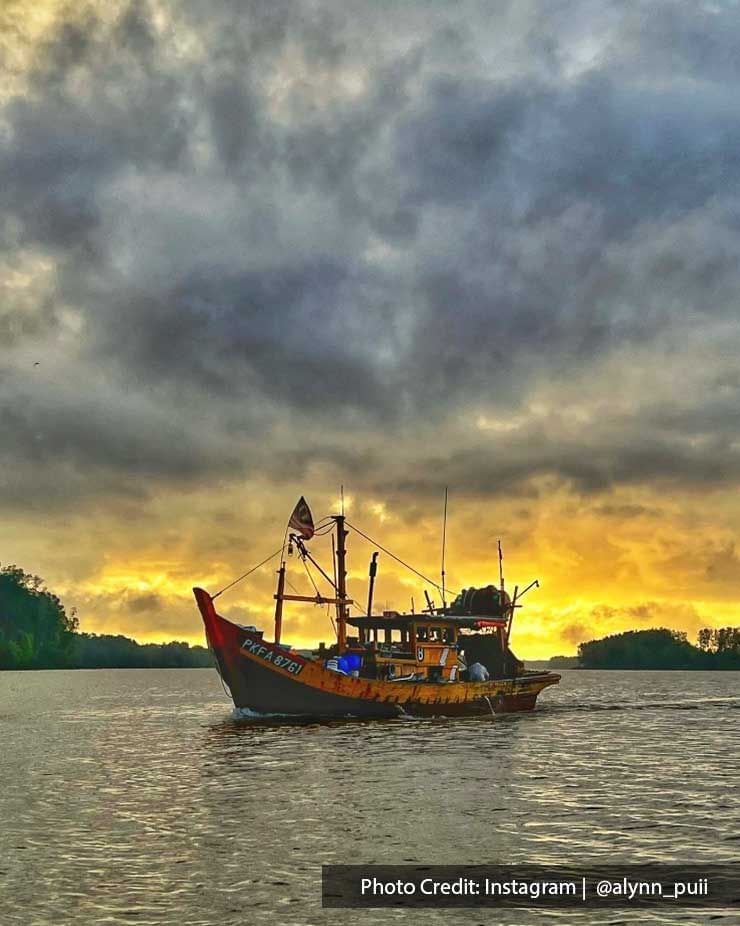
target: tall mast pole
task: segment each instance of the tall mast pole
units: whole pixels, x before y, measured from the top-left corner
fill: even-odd
[[[276,601],[275,610],[275,620],[274,643],[279,644],[281,639],[282,617],[285,583],[286,565],[284,560],[281,560],[281,564],[278,573],[278,581],[277,592],[275,596]]]
[[[443,613],[446,613],[445,575],[445,560],[446,538],[447,505],[448,503],[448,487],[445,487],[444,502],[443,527],[441,564],[441,588]]]
[[[344,514],[334,516],[337,528],[337,549],[336,553],[337,561],[337,642],[339,655],[343,654],[346,648],[346,622],[347,618],[346,589],[346,551],[345,540],[347,533],[344,527],[345,519]]]

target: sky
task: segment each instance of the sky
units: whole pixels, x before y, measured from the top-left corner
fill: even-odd
[[[293,505],[304,494],[317,520],[337,510],[343,484],[348,521],[438,581],[444,488],[448,485],[447,584],[452,590],[498,580],[497,538],[503,539],[507,587],[540,579],[516,615],[511,646],[525,659],[575,653],[580,642],[623,630],[665,626],[685,631],[740,623],[740,310],[740,60],[740,10],[736,2],[501,0],[480,2],[108,0],[104,3],[5,0],[0,11],[0,467],[0,561],[42,576],[89,632],[203,642],[192,586],[217,590],[280,547]],[[271,630],[275,560],[218,599],[223,615]],[[423,600],[423,583],[381,553],[376,602],[399,611]],[[299,646],[332,638],[327,609],[310,605],[285,610],[283,640]],[[371,543],[349,534],[349,592],[363,603]],[[312,588],[294,556],[287,577],[301,594]],[[330,569],[329,538],[315,539],[315,556]]]

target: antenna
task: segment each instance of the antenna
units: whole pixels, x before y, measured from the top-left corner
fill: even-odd
[[[341,509],[341,513],[344,518],[345,513],[344,492],[344,487],[342,483],[340,487]]]
[[[503,557],[501,541],[499,538],[498,543],[499,569],[500,581],[500,588],[502,595],[502,604],[503,602],[504,583],[503,566]]]
[[[445,580],[445,563],[446,533],[447,510],[448,502],[448,488],[446,485],[444,495],[443,533],[442,540],[441,569],[441,586],[443,613],[446,613]]]

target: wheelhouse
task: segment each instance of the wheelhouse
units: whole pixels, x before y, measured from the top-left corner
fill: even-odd
[[[396,680],[443,682],[456,682],[464,679],[468,667],[474,662],[483,662],[492,676],[503,672],[507,647],[506,635],[507,619],[484,616],[458,616],[435,614],[403,614],[387,612],[381,616],[349,617],[348,624],[358,630],[358,637],[347,637],[347,651],[360,657],[361,667],[358,671],[362,677]]]

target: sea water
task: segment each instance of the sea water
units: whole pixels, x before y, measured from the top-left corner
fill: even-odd
[[[697,862],[707,866],[737,859],[740,852],[740,673],[564,671],[561,684],[544,692],[534,713],[460,720],[440,719],[290,724],[237,719],[214,670],[101,670],[0,673],[0,922],[11,924],[217,924],[472,923],[685,923],[726,921],[718,912],[478,910],[322,910],[321,863],[512,864],[562,865],[607,862]]]

